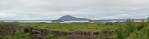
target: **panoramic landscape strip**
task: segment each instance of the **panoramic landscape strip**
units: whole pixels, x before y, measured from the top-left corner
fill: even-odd
[[[143,18],[141,22],[134,22],[134,20],[132,19],[128,19],[124,22],[113,22],[99,23],[101,22],[95,23],[82,22],[66,23],[51,23],[35,22],[0,22],[0,38],[3,39],[148,39],[149,35],[148,34],[149,27],[148,29],[149,24],[149,20],[145,21],[144,22]]]

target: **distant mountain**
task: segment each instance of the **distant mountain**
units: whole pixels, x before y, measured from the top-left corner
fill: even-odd
[[[87,21],[91,19],[83,18],[77,18],[70,15],[67,15],[63,16],[57,20],[69,21]]]

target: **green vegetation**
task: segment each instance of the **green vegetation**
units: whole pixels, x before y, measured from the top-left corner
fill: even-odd
[[[55,39],[53,37],[55,36],[52,34],[48,34],[46,37],[46,39]]]
[[[78,30],[86,31],[88,32],[92,32],[96,31],[100,32],[99,37],[101,39],[106,39],[103,37],[105,37],[103,33],[104,30],[107,30],[114,31],[114,34],[111,36],[107,36],[111,39],[148,39],[149,37],[149,19],[146,23],[143,19],[142,22],[134,22],[134,21],[133,19],[129,19],[127,20],[125,21],[127,22],[123,22],[113,23],[113,25],[107,25],[104,23],[99,23],[101,24],[95,23],[25,23],[13,22],[11,23],[16,23],[21,25],[24,26],[39,27],[37,28],[52,30],[56,31],[71,32]],[[10,35],[6,36],[5,37],[0,35],[0,39],[4,38],[5,39],[32,39],[32,37],[29,33],[25,33],[21,30],[22,31],[17,31],[14,35]],[[48,34],[48,35],[44,37],[47,39],[65,39],[65,37],[57,37],[55,38],[53,34]],[[2,31],[2,29],[0,29],[0,34]],[[0,23],[0,26],[2,26],[2,23]]]
[[[54,35],[52,34],[48,34],[46,37],[46,39],[65,39],[65,37],[54,37]]]
[[[110,22],[110,20],[89,20],[89,22],[93,22],[97,23],[102,22]]]
[[[3,39],[3,37],[4,36],[0,35],[0,39]]]
[[[29,33],[24,33],[24,31],[22,30],[18,30],[20,31],[16,31],[14,35],[9,35],[3,38],[6,39],[31,39],[32,35],[31,37]]]
[[[108,28],[111,30],[115,30],[117,27],[117,25],[106,25],[103,23],[99,25],[96,24],[98,23],[69,23],[71,24],[63,23],[65,24],[61,23],[63,24],[59,23],[44,23],[46,24],[38,23],[19,23],[22,25],[27,26],[25,25],[30,25],[32,27],[36,27],[44,29],[54,30],[59,31],[72,32],[77,30],[90,31],[99,31],[104,30]],[[120,24],[122,24],[121,22]]]
[[[63,22],[65,21],[59,20],[53,20],[50,22],[55,23]]]

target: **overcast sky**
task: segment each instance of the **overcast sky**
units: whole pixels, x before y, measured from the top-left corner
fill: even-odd
[[[60,18],[62,16],[67,15],[71,15],[75,17],[85,18],[92,19],[122,19],[133,18],[137,19],[142,18],[147,18],[149,14],[149,0],[0,0],[0,20],[54,20]]]

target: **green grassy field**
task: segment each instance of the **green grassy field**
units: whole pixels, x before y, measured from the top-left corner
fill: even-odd
[[[107,25],[103,24],[97,25],[97,23],[74,23],[68,24],[64,23],[60,24],[62,23],[19,23],[22,25],[26,25],[24,26],[28,25],[34,27],[46,29],[53,30],[61,31],[70,32],[77,30],[88,31],[100,31],[106,29],[114,30],[119,26],[117,25]]]
[[[79,30],[88,32],[92,32],[97,31],[101,32],[105,30],[107,30],[114,31],[114,35],[108,37],[111,39],[148,39],[149,37],[149,21],[145,22],[144,21],[140,22],[134,22],[133,20],[129,19],[125,22],[112,23],[112,25],[108,25],[108,23],[106,26],[106,23],[99,23],[101,24],[95,23],[69,23],[71,24],[63,23],[28,23],[14,22],[15,23],[16,23],[23,26],[28,26],[35,27],[43,29],[53,30],[56,31],[71,32]],[[99,36],[100,36],[100,39],[105,39],[101,37],[101,33]]]

